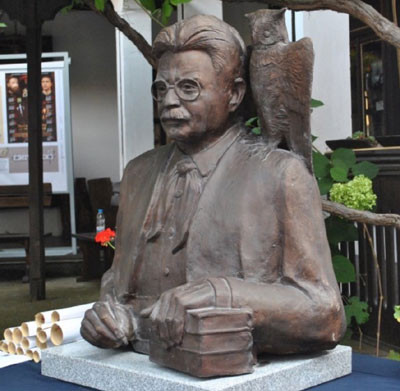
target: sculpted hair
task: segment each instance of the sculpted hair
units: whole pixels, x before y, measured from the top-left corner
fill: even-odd
[[[216,17],[208,15],[197,15],[186,19],[165,28],[158,34],[153,44],[153,52],[158,60],[165,52],[179,52],[191,50],[201,50],[207,53],[210,57],[214,67],[218,74],[222,71],[226,72],[234,77],[244,76],[245,72],[246,48],[242,39],[237,31],[231,26]]]

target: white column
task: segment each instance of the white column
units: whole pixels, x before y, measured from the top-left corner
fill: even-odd
[[[315,11],[311,12],[303,12],[303,35],[312,38],[315,52],[315,59],[313,89],[312,97],[324,102],[324,106],[314,110],[311,119],[311,125],[312,133],[319,137],[315,144],[322,151],[327,149],[325,140],[348,138],[352,134],[351,111],[350,49],[349,36],[349,16],[331,11]],[[301,29],[296,28],[297,35]],[[297,39],[302,38],[298,34]]]
[[[223,18],[223,2],[218,0],[193,0],[189,3],[183,5],[183,15],[178,11],[178,19],[182,18],[186,18],[185,19],[198,14],[204,14],[213,15],[221,19]]]
[[[116,29],[118,102],[119,119],[120,169],[121,177],[124,168],[129,161],[135,157],[154,147],[153,122],[153,104],[150,91],[152,80],[152,69],[141,53],[132,42]],[[151,18],[132,0],[113,0],[114,7],[121,16],[136,30],[144,36],[147,41],[151,44]]]

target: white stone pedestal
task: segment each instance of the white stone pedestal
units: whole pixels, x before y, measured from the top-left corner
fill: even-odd
[[[351,373],[351,347],[339,346],[333,350],[310,356],[284,357],[272,357],[268,362],[256,366],[254,373],[246,375],[208,379],[199,379],[161,367],[149,361],[147,356],[128,351],[104,350],[96,348],[83,341],[44,350],[42,356],[42,374],[65,381],[106,391],[122,390],[127,391],[195,391],[199,390],[212,391],[291,391],[302,390],[346,375]]]

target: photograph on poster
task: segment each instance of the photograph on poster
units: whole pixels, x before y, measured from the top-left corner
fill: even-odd
[[[9,144],[16,143],[24,143],[28,142],[28,103],[27,74],[23,73],[18,74],[14,73],[6,73],[6,90],[8,137]],[[55,83],[54,72],[42,73],[41,82],[42,93],[41,96],[42,132],[43,140],[48,142],[57,141]]]
[[[0,185],[12,185],[27,184],[29,180],[28,129],[28,81],[26,64],[15,62],[0,64]],[[42,63],[42,72],[40,82],[40,106],[43,148],[43,180],[52,184],[52,192],[61,193],[69,192],[68,175],[67,168],[71,157],[66,150],[66,142],[70,135],[70,130],[65,111],[69,112],[69,101],[66,97],[68,92],[66,88],[67,84],[65,69],[68,65],[63,61],[47,61]]]

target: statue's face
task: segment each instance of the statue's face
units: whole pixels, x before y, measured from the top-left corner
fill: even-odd
[[[160,59],[155,83],[156,89],[159,93],[158,99],[158,110],[162,125],[169,138],[184,144],[202,144],[210,142],[217,138],[225,131],[229,114],[229,101],[231,97],[231,92],[226,79],[217,73],[208,54],[202,51],[193,50],[176,53],[167,52]]]

